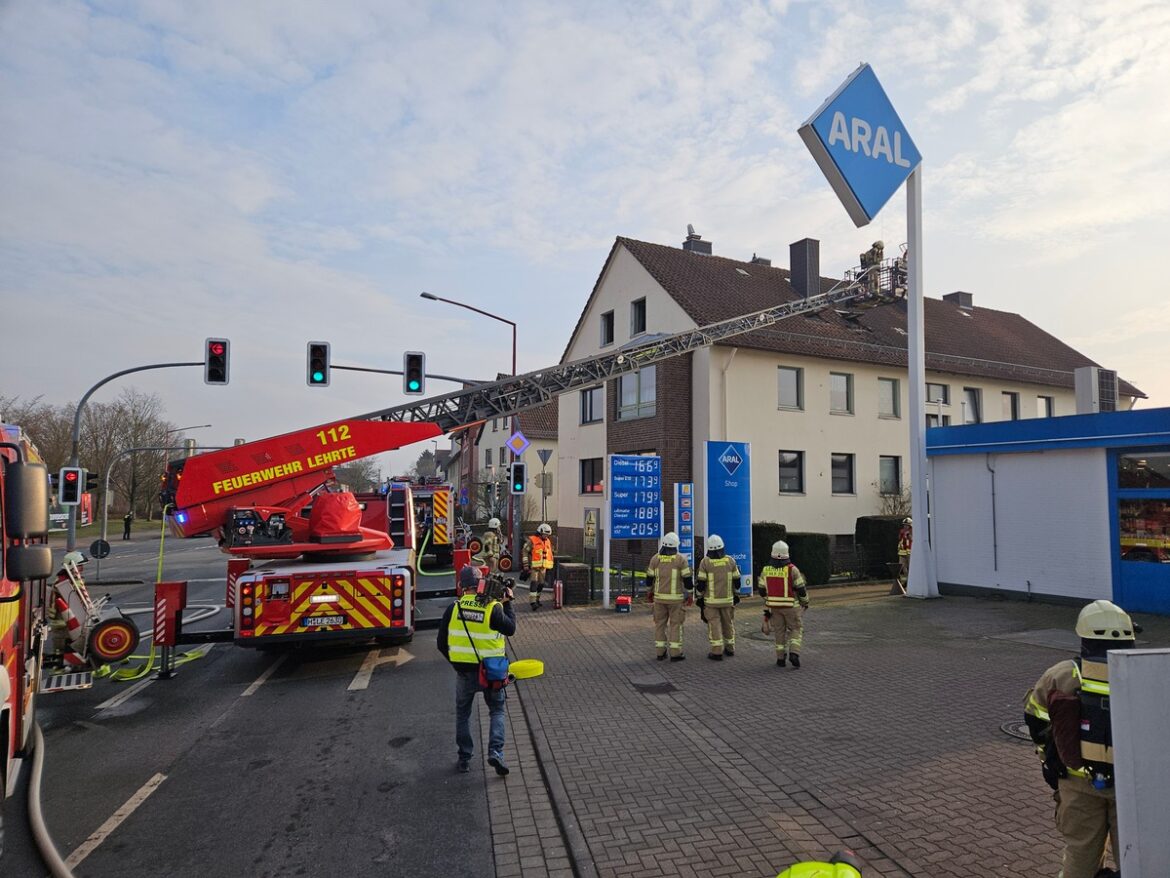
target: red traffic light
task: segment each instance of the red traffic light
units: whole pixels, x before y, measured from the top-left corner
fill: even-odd
[[[77,470],[66,470],[63,477],[66,482],[77,482],[79,477]]]
[[[217,356],[223,354],[225,347],[223,343],[219,342],[212,342],[209,346],[209,352]]]

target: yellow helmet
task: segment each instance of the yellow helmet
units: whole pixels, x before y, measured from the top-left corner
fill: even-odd
[[[1135,640],[1134,627],[1129,615],[1119,607],[1106,600],[1096,600],[1084,607],[1078,617],[1075,630],[1081,638],[1099,640]]]

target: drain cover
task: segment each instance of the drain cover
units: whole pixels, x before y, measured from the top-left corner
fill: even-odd
[[[1003,723],[1000,727],[1000,730],[1009,736],[1020,739],[1031,743],[1031,736],[1028,730],[1026,723],[1022,721],[1012,721]]]

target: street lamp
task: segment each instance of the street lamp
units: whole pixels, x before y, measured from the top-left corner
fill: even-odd
[[[464,303],[446,298],[427,292],[421,292],[420,297],[428,300],[442,302],[460,307],[509,325],[512,331],[512,351],[511,376],[517,375],[517,324],[513,321],[509,320],[498,315]],[[514,502],[514,495],[509,494],[509,517],[512,527],[512,559],[518,559],[520,552],[520,542],[519,537],[520,525],[518,518],[519,505]],[[513,436],[518,428],[517,419],[514,414],[511,419],[511,427]]]

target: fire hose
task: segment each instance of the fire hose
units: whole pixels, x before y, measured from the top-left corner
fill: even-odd
[[[161,665],[153,639],[153,629],[140,635],[144,639],[149,637],[152,641],[147,655],[131,655],[121,661],[122,667],[115,669],[110,665],[103,665],[93,673],[96,678],[107,678],[120,682],[129,682],[141,679]],[[193,605],[188,609],[196,609],[202,611],[183,621],[190,623],[201,621],[217,614],[223,608],[218,605]],[[177,655],[174,664],[178,666],[202,658],[206,653],[201,651],[188,651]],[[124,615],[154,613],[153,607],[123,610]],[[142,661],[141,665],[134,667],[125,667],[133,660]]]

